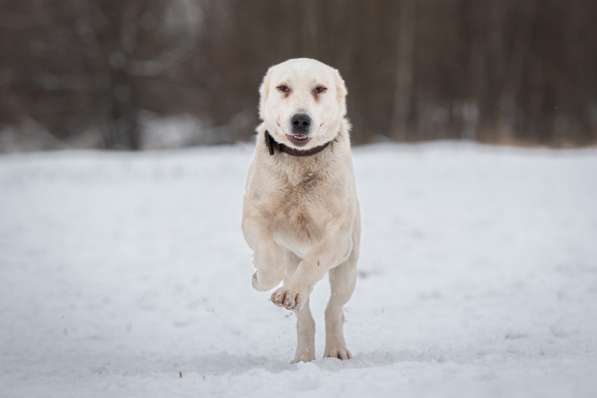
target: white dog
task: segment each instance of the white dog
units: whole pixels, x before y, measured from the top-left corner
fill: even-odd
[[[309,308],[309,297],[314,285],[329,272],[331,296],[325,312],[326,332],[325,356],[343,359],[352,358],[346,346],[343,331],[343,307],[352,295],[356,281],[360,234],[360,217],[352,164],[349,134],[350,126],[346,118],[346,86],[338,71],[327,65],[312,59],[292,59],[271,67],[267,72],[260,88],[259,116],[263,122],[256,129],[258,134],[254,159],[249,170],[245,194],[242,226],[246,241],[253,250],[255,270],[252,280],[253,287],[261,291],[270,290],[283,281],[283,285],[272,294],[271,299],[275,304],[296,312],[298,340],[295,361],[309,361],[315,358],[315,324]]]

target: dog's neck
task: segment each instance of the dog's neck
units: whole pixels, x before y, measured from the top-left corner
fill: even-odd
[[[325,148],[310,156],[293,156],[283,152],[276,152],[277,148],[274,146],[274,155],[272,155],[266,142],[267,134],[267,130],[263,124],[257,127],[257,148],[255,156],[261,160],[258,164],[273,178],[280,178],[293,186],[295,186],[308,179],[314,174],[322,174],[326,175],[333,174],[335,168],[334,164],[345,161],[350,163],[350,144],[349,137],[350,125],[345,118],[341,124],[338,134],[330,140]]]
[[[311,156],[321,152],[329,146],[334,140],[329,141],[323,144],[309,149],[303,150],[290,147],[278,142],[271,136],[266,129],[264,132],[265,139],[264,141],[270,155],[274,156],[276,152],[280,152],[285,153],[292,156],[302,157],[307,156]]]

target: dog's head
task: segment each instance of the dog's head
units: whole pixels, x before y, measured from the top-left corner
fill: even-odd
[[[342,121],[346,114],[346,99],[347,91],[344,81],[337,70],[317,60],[305,58],[299,58],[286,61],[269,68],[264,78],[260,88],[259,116],[264,122],[266,128],[276,141],[295,148],[306,149],[317,146],[334,139],[340,130]]]

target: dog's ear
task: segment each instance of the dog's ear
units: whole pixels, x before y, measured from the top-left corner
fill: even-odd
[[[265,75],[259,88],[260,99],[259,102],[259,106],[258,110],[260,119],[264,121],[265,113],[265,104],[270,91],[269,84],[271,68],[269,68]]]
[[[345,83],[338,70],[335,68],[335,82],[336,88],[337,98],[340,108],[341,116],[345,116],[347,112],[346,99],[347,93],[348,95],[347,89]]]

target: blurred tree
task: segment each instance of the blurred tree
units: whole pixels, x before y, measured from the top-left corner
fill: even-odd
[[[354,125],[353,139],[357,143],[368,142],[381,136],[399,140],[465,138],[489,142],[570,145],[593,143],[597,140],[597,29],[597,2],[590,0],[563,2],[559,0],[368,0],[306,0],[299,2],[287,0],[107,0],[99,2],[88,0],[0,0],[0,125],[33,124],[44,127],[56,137],[88,146],[115,148],[139,148],[144,146],[138,116],[143,109],[162,115],[192,114],[217,134],[217,142],[248,140],[257,121],[257,88],[267,67],[288,58],[303,56],[318,58],[340,69],[349,87],[349,112]]]
[[[4,10],[11,10],[2,14],[0,26],[12,34],[3,36],[11,39],[12,43],[3,43],[15,56],[1,69],[11,71],[12,78],[8,85],[19,103],[22,115],[35,119],[45,125],[61,139],[77,134],[83,129],[91,127],[100,132],[101,146],[112,149],[119,148],[139,149],[142,143],[139,127],[139,113],[146,103],[144,85],[164,79],[166,74],[189,55],[194,46],[198,30],[199,10],[192,0],[173,0],[165,2],[154,0],[131,0],[98,2],[73,0],[57,2],[49,0],[22,1],[16,5],[10,1],[2,0]]]

